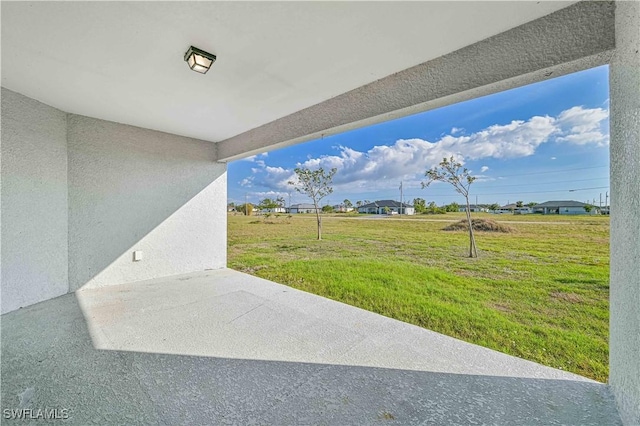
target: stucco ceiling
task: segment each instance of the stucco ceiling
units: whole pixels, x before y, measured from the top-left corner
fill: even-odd
[[[448,53],[575,3],[550,1],[532,2],[245,2],[6,2],[2,1],[2,86],[69,112],[216,142],[244,132],[388,75]],[[219,57],[207,75],[191,72],[181,57],[190,45],[215,53]]]

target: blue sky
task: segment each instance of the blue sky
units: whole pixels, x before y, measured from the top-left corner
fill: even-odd
[[[609,119],[608,66],[592,69],[453,105],[354,130],[232,162],[228,167],[228,202],[257,202],[262,199],[282,196],[293,203],[308,202],[306,198],[292,190],[286,183],[294,176],[293,169],[298,166],[313,168],[338,168],[334,181],[334,191],[322,204],[338,204],[347,198],[354,203],[359,200],[400,199],[399,185],[403,181],[405,201],[419,197],[440,205],[464,200],[449,186],[440,182],[421,190],[425,170],[435,166],[445,156],[455,155],[478,178],[471,188],[471,202],[503,204],[520,200],[526,203],[554,200],[600,201],[600,193],[604,204],[609,182]]]

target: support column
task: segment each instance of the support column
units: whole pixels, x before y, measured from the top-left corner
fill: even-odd
[[[611,253],[610,294],[610,373],[609,382],[625,425],[640,425],[640,1],[616,1],[615,32],[616,50],[610,65],[611,132]]]

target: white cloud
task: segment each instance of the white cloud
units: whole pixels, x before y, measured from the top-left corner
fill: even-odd
[[[556,160],[558,158],[554,156],[553,156],[549,158],[552,160]]]
[[[557,141],[578,145],[595,144],[599,146],[605,146],[609,144],[609,135],[602,132],[602,125],[605,120],[609,118],[609,111],[605,109],[601,108],[586,109],[581,106],[576,106],[562,112],[558,117],[558,125],[562,132],[562,136],[558,137]]]
[[[248,177],[239,182],[240,186],[245,187],[251,187],[253,186],[254,176],[249,176],[251,177]]]
[[[562,112],[558,117],[558,124],[564,128],[570,128],[571,133],[580,133],[592,131],[599,128],[602,121],[609,117],[609,111],[601,108],[585,109],[581,106],[576,106]]]
[[[274,190],[283,189],[290,187],[288,184],[289,181],[296,181],[296,175],[292,170],[288,170],[281,167],[275,167],[265,166],[264,170],[266,173],[262,180],[263,185]]]
[[[609,144],[609,135],[602,134],[600,131],[595,131],[591,132],[570,134],[566,136],[559,137],[556,139],[560,142],[566,142],[577,145],[597,144],[599,146],[605,146]]]
[[[459,133],[463,133],[465,129],[463,128],[461,128],[453,127],[450,132],[451,135],[454,135]]]
[[[268,152],[265,152],[263,153],[246,157],[240,160],[241,161],[255,162],[259,163],[264,161],[261,160],[258,160],[258,158],[267,158],[268,156]]]
[[[334,178],[334,187],[337,191],[342,189],[352,191],[358,189],[377,190],[397,187],[401,178],[408,185],[419,186],[425,171],[436,165],[445,157],[453,156],[462,163],[488,158],[505,159],[532,156],[541,144],[554,141],[579,145],[606,145],[609,137],[600,130],[608,116],[608,111],[601,108],[588,109],[578,106],[564,111],[556,117],[544,116],[535,116],[527,120],[515,120],[507,124],[497,124],[471,134],[454,136],[463,129],[453,128],[450,135],[446,135],[433,142],[417,138],[397,140],[393,145],[378,145],[363,153],[344,146],[335,147],[338,151],[337,155],[308,156],[306,161],[297,164],[298,167],[330,169],[334,167],[339,170]],[[288,182],[296,179],[292,169],[267,166],[263,160],[254,160],[262,173],[256,173],[262,185],[275,191],[290,189]],[[479,173],[489,171],[489,166],[482,166]],[[484,180],[492,179],[483,175]]]
[[[275,198],[282,197],[284,198],[288,196],[288,192],[279,191],[275,191],[271,190],[273,191],[267,191],[249,192],[247,195],[251,197],[255,197],[260,199],[269,198]]]
[[[476,177],[476,182],[483,182],[494,181],[497,179],[495,178],[480,174],[478,175],[474,174],[475,179]]]

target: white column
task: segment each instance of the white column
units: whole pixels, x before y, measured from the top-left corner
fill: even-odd
[[[640,425],[640,1],[617,1],[615,24],[616,51],[610,65],[611,128],[611,256],[610,291],[610,386],[615,396],[623,422],[627,425]]]

